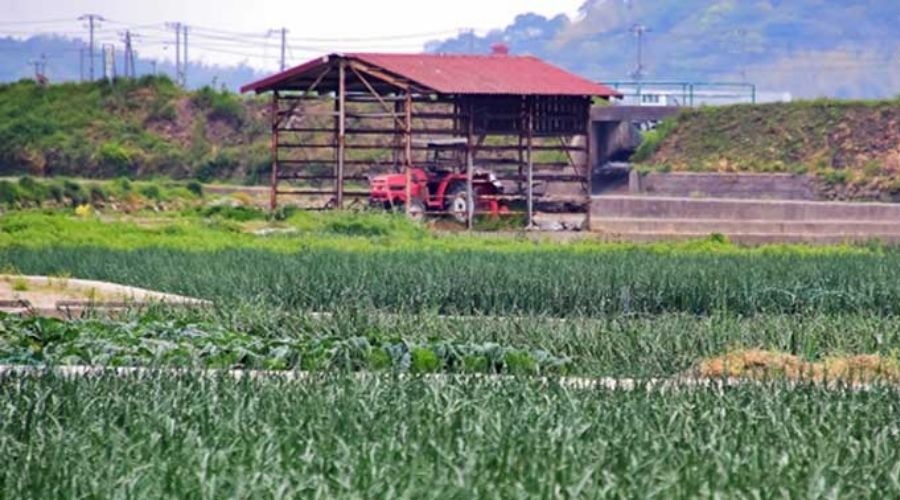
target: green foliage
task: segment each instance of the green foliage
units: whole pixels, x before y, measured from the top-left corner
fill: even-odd
[[[292,336],[279,335],[277,331],[267,331],[272,325],[251,314],[252,326],[234,324],[234,328],[226,327],[221,318],[203,321],[196,318],[179,318],[175,320],[160,320],[152,313],[127,323],[92,320],[70,322],[38,317],[23,318],[0,315],[0,332],[4,333],[0,346],[0,363],[41,364],[78,364],[116,366],[131,365],[166,367],[333,370],[357,370],[427,373],[458,371],[463,365],[463,358],[482,357],[492,362],[480,365],[481,373],[534,373],[541,369],[546,373],[559,373],[568,367],[572,360],[541,351],[531,352],[513,347],[449,341],[429,341],[420,333],[411,335],[409,339],[386,338],[371,334],[363,337],[352,334],[361,319],[341,317],[313,322],[307,317],[293,317],[301,324]],[[317,328],[335,328],[341,335],[323,335]],[[470,364],[464,371],[471,373],[475,366]],[[535,354],[541,357],[541,363],[536,362]]]
[[[140,187],[138,191],[141,195],[149,199],[157,201],[162,201],[162,190],[155,184],[151,183]]]
[[[630,160],[637,163],[645,162],[651,159],[661,145],[676,129],[678,125],[678,121],[672,118],[668,118],[661,123],[657,128],[643,133],[642,142]]]
[[[239,127],[245,121],[245,110],[238,96],[226,90],[218,91],[209,86],[205,86],[195,92],[192,98],[193,104],[206,112],[209,119],[223,121],[234,127]]]
[[[134,81],[118,80],[111,85],[70,83],[39,87],[30,82],[3,85],[0,94],[0,175],[28,174],[92,177],[140,176],[147,177],[162,175],[178,178],[193,177],[198,170],[205,169],[220,177],[239,176],[257,167],[268,140],[265,127],[255,113],[249,113],[244,109],[256,105],[232,94],[209,89],[192,94],[184,91],[167,79],[148,77]],[[209,158],[211,151],[236,149],[239,144],[239,153],[229,153],[227,168],[223,168],[223,158]],[[228,124],[207,138],[205,126],[196,125],[207,120]],[[200,104],[199,108],[184,105],[191,99]]]
[[[0,180],[0,203],[5,204],[7,207],[12,208],[20,202],[21,198],[21,194],[19,189],[16,184],[7,180]]]
[[[131,173],[132,157],[129,151],[119,143],[115,142],[108,142],[101,145],[97,154],[97,161],[104,176],[115,177],[122,176],[126,176]]]
[[[185,186],[187,190],[198,198],[203,196],[203,187],[201,183],[197,181],[189,181]]]
[[[209,156],[201,163],[195,175],[197,179],[202,182],[208,182],[218,178],[230,178],[233,174],[240,164],[236,155],[231,150],[220,150],[215,155]]]
[[[200,216],[207,217],[214,217],[241,222],[245,222],[253,220],[264,220],[268,218],[268,214],[258,208],[242,206],[217,205],[197,209]]]
[[[425,348],[418,347],[411,350],[412,369],[414,373],[432,373],[437,372],[440,368],[440,361],[437,356],[432,350]]]
[[[823,181],[829,185],[833,186],[838,185],[843,185],[847,183],[849,178],[849,172],[842,169],[827,168],[821,170],[819,174]]]

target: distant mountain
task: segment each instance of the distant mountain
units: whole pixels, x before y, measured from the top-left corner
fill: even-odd
[[[78,81],[83,75],[87,76],[89,61],[86,48],[82,68],[82,59],[81,52],[87,45],[83,40],[51,36],[36,36],[25,40],[10,38],[0,38],[0,82],[8,82],[34,77],[33,61],[42,61],[42,53],[46,62],[46,74],[51,82]],[[223,86],[233,90],[266,74],[246,65],[224,66],[190,63],[188,67],[188,88],[198,88],[208,84],[219,88]],[[163,62],[155,63],[148,59],[138,57],[135,62],[135,70],[138,75],[150,75],[155,70],[158,74],[174,76],[174,64]],[[103,74],[100,52],[98,48],[95,52],[95,75],[99,76]],[[116,57],[117,72],[121,73],[123,67],[122,52],[117,52]]]
[[[525,12],[512,23],[481,36],[464,33],[450,39],[432,41],[425,51],[453,53],[488,53],[493,42],[506,42],[514,54],[534,54],[585,76],[606,81],[631,79],[636,66],[637,43],[631,27],[643,24],[648,30],[644,38],[645,78],[651,80],[702,81],[746,81],[757,84],[762,91],[790,91],[795,97],[885,98],[900,94],[900,0],[586,0],[576,20],[562,15],[550,18]],[[39,59],[42,53],[47,55],[47,73],[51,81],[77,81],[81,75],[79,50],[85,46],[84,40],[41,36],[23,40],[0,37],[0,81],[13,81],[34,75],[30,61]],[[214,83],[233,89],[264,74],[248,66],[213,66],[190,64],[187,87],[193,88]],[[152,72],[151,60],[139,59],[137,66],[139,75]],[[158,72],[173,75],[172,64],[159,63]]]
[[[548,18],[532,14],[522,14],[510,25],[481,37],[463,33],[452,39],[432,42],[426,47],[429,52],[466,53],[486,53],[493,42],[507,42],[513,53],[538,55],[587,77],[608,80],[630,79],[636,67],[637,41],[630,29],[639,23],[649,29],[644,38],[646,80],[747,81],[757,83],[763,90],[788,91],[799,97],[827,96],[849,98],[895,97],[900,91],[900,1],[879,0],[587,0],[582,7],[579,18],[573,21],[563,16]]]

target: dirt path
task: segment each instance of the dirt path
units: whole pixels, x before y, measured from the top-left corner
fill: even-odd
[[[0,275],[0,311],[10,313],[31,313],[49,316],[66,316],[68,312],[94,307],[109,308],[114,305],[118,309],[140,306],[155,303],[204,307],[212,306],[212,302],[188,297],[106,282],[62,277],[14,275]]]

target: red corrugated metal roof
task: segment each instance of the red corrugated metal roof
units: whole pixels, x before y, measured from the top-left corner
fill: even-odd
[[[590,81],[531,56],[488,55],[399,54],[350,53],[332,56],[354,59],[415,82],[438,93],[449,94],[559,95],[616,97],[621,95],[611,88]],[[241,91],[263,91],[277,89],[279,83],[285,83],[314,69],[327,62],[327,58],[319,58],[243,87]]]

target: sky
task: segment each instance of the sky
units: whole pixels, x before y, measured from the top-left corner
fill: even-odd
[[[169,60],[174,58],[175,32],[165,24],[177,21],[188,25],[189,58],[209,63],[232,64],[247,60],[254,65],[277,66],[280,52],[280,34],[266,34],[269,30],[287,28],[288,61],[294,65],[324,52],[367,51],[409,52],[421,50],[424,43],[430,40],[451,37],[466,29],[473,29],[480,33],[509,25],[517,15],[529,12],[550,16],[565,14],[574,18],[583,0],[456,0],[434,1],[396,0],[330,0],[326,1],[280,0],[0,0],[0,36],[26,37],[32,34],[54,32],[73,37],[87,38],[86,22],[76,19],[85,14],[98,14],[107,20],[99,23],[97,34],[98,43],[121,43],[122,34],[127,28],[137,33],[134,44],[141,56]]]

